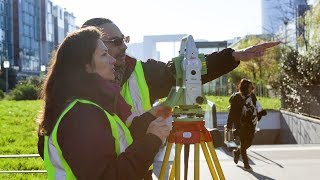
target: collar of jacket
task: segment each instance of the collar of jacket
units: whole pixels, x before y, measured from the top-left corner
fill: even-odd
[[[126,54],[125,65],[125,69],[123,78],[121,84],[121,88],[123,85],[129,78],[133,72],[135,68],[136,62],[137,60],[134,58],[127,55]]]
[[[120,119],[124,121],[130,116],[131,112],[131,106],[127,104],[123,98],[120,93],[120,86],[110,81],[104,80],[101,76],[97,75],[93,75],[93,79],[90,86],[87,87],[90,88],[96,88],[95,93],[91,93],[85,98],[89,98],[86,100],[90,100],[98,104],[106,110],[108,111],[108,113],[112,114],[116,113],[120,118]]]

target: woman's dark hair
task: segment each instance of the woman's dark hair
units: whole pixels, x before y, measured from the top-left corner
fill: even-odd
[[[245,96],[247,96],[249,93],[249,89],[248,89],[251,84],[254,89],[253,83],[249,80],[247,79],[241,79],[240,83],[238,84],[238,88],[241,93]]]
[[[92,64],[92,58],[97,46],[97,41],[101,38],[102,34],[96,27],[86,27],[69,34],[60,45],[52,59],[51,65],[43,86],[42,93],[41,95],[45,102],[43,111],[39,119],[39,126],[38,135],[50,135],[59,116],[67,103],[73,99],[76,98],[85,96],[91,92],[95,88],[90,88],[87,83],[91,81],[93,75],[88,73],[86,70],[86,64]]]
[[[109,23],[113,23],[110,19],[102,18],[93,18],[88,20],[80,27],[83,28],[88,26],[92,26],[99,27],[103,24]]]

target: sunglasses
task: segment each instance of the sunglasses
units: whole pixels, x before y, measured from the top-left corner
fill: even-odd
[[[125,37],[120,37],[109,40],[105,40],[102,42],[109,43],[110,43],[114,45],[115,46],[121,46],[123,42],[124,43],[129,43],[130,41],[130,36],[123,36]]]

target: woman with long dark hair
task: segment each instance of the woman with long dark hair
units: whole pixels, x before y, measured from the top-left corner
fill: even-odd
[[[234,157],[234,162],[237,164],[241,154],[244,165],[244,170],[251,171],[252,169],[249,164],[248,158],[246,150],[251,146],[254,137],[256,125],[257,125],[257,121],[261,119],[261,116],[266,115],[266,113],[264,110],[258,113],[256,107],[257,99],[253,92],[255,88],[253,84],[250,80],[246,79],[242,79],[238,85],[238,92],[232,94],[229,101],[231,106],[230,105],[230,110],[228,115],[227,128],[230,131],[234,125],[235,130],[233,134],[237,139],[240,138],[240,148],[238,148],[233,151]]]
[[[120,87],[112,82],[115,78],[114,73],[114,67],[115,59],[108,54],[108,50],[100,38],[104,35],[99,30],[93,27],[87,27],[74,32],[68,35],[58,48],[45,81],[42,95],[45,102],[43,111],[39,121],[39,128],[38,132],[39,138],[38,145],[39,153],[43,157],[48,174],[49,179],[142,179],[153,161],[162,143],[169,134],[169,129],[164,120],[160,116],[162,111],[166,115],[170,114],[170,109],[160,106],[154,108],[138,117],[140,120],[134,121],[128,129],[124,123],[131,113],[130,107],[124,100],[120,94]]]

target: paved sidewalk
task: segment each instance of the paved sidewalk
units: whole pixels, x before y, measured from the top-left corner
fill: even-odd
[[[320,144],[316,144],[312,145],[256,145],[249,148],[248,153],[250,164],[253,169],[252,173],[243,170],[243,164],[240,160],[237,166],[233,161],[233,158],[230,152],[226,152],[221,148],[216,149],[217,154],[225,176],[227,180],[231,180],[266,179],[291,179],[301,179],[305,180],[310,179],[320,179],[319,175],[320,169]],[[212,179],[211,175],[202,152],[200,154],[200,180]],[[154,169],[155,177],[158,177],[163,159],[164,149],[162,149],[158,154],[155,161],[155,167]],[[193,179],[193,149],[191,145],[189,164],[188,179]],[[174,156],[173,149],[169,158],[171,166]],[[181,169],[181,179],[183,179],[183,169]],[[181,159],[183,159],[183,151],[182,149]],[[183,167],[183,162],[181,162],[181,166]]]

